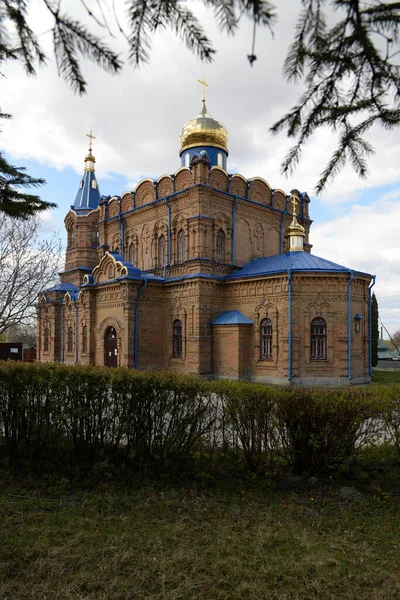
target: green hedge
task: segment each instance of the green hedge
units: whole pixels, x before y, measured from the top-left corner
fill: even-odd
[[[232,470],[243,468],[252,472],[264,472],[277,457],[295,472],[318,474],[340,469],[363,445],[390,442],[400,452],[400,405],[398,389],[380,386],[352,387],[341,389],[279,388],[264,385],[225,381],[209,382],[199,378],[162,372],[139,372],[122,368],[71,366],[56,364],[0,362],[0,450],[2,459],[16,466],[28,461],[40,467],[45,461],[58,465],[111,463],[140,472],[179,473],[218,467],[222,460],[230,462]]]

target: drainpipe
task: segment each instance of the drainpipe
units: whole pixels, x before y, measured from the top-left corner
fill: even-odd
[[[61,328],[62,326],[61,333],[61,363],[64,363],[64,353],[65,351],[64,344],[64,305],[63,303],[61,306]]]
[[[372,377],[372,309],[372,294],[371,290],[375,284],[376,277],[375,274],[372,278],[372,283],[368,289],[369,294],[368,301],[368,327],[369,331],[368,340],[369,368],[369,376]]]
[[[236,215],[236,211],[238,199],[238,195],[234,195],[234,202],[232,206],[232,230],[231,251],[231,263],[235,265],[235,231]]]
[[[354,277],[354,269],[350,273],[350,278],[348,284],[348,376],[349,380],[352,380],[352,325],[351,321],[352,321],[351,317],[352,303],[352,284]]]
[[[75,309],[76,315],[75,330],[76,328],[75,337],[75,343],[76,347],[75,354],[75,363],[78,363],[78,349],[79,351],[78,342],[78,308],[75,300]]]
[[[138,334],[139,312],[139,300],[141,293],[147,288],[148,279],[144,279],[144,285],[138,290],[136,298],[135,307],[135,319],[134,342],[134,368],[136,369],[138,365]]]
[[[288,339],[289,344],[288,347],[288,380],[291,381],[292,377],[292,274],[290,269],[287,271],[288,275]]]
[[[121,215],[119,210],[118,217],[118,219],[120,223],[121,245],[121,255],[124,260],[125,260],[125,223],[123,219],[121,219]]]
[[[287,214],[287,202],[286,200],[285,209],[283,212],[280,224],[280,235],[279,233],[280,239],[280,254],[284,253],[283,252],[283,242],[284,230],[284,226],[285,218]],[[273,199],[274,201],[275,190],[273,190]]]
[[[166,271],[169,266],[170,266],[171,262],[171,249],[172,245],[171,234],[171,208],[168,201],[167,197],[166,200],[165,200],[168,212],[168,261],[166,265],[164,265],[164,281],[166,278]]]

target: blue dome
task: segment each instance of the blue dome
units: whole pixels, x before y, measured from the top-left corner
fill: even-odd
[[[74,204],[72,207],[76,212],[86,213],[97,208],[101,199],[101,195],[95,173],[95,159],[89,150],[89,154],[85,158],[85,167],[83,176],[80,182],[79,189],[76,196]]]

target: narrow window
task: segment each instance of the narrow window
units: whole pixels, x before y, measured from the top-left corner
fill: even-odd
[[[85,325],[82,330],[82,351],[83,353],[87,353],[87,326]]]
[[[91,187],[92,185],[92,189],[97,189],[97,182],[94,178],[92,181]]]
[[[177,319],[177,320],[174,321],[173,326],[173,356],[181,358],[182,356],[182,325],[181,321]]]
[[[71,325],[69,328],[68,326],[67,343],[67,350],[68,352],[72,352],[73,350],[73,331]]]
[[[108,269],[108,276],[109,280],[115,279],[114,278],[114,266],[111,264]]]
[[[165,236],[161,235],[158,240],[158,265],[159,267],[163,267],[166,263],[167,251],[167,241]]]
[[[190,155],[191,154],[187,153],[185,155],[185,166],[188,167],[190,166]]]
[[[225,262],[225,241],[226,237],[224,231],[220,228],[217,233],[216,242],[216,255],[217,253],[216,260],[219,262]]]
[[[311,360],[326,360],[326,323],[324,319],[317,317],[319,318],[314,318],[311,322]]]
[[[97,247],[99,244],[99,233],[96,229],[92,229],[91,234],[91,246],[93,247]]]
[[[135,244],[130,244],[128,254],[129,254],[128,259],[130,263],[134,266],[135,266],[136,258],[136,249]]]
[[[44,350],[45,352],[49,351],[49,329],[47,325],[46,325],[44,329]]]
[[[178,255],[178,263],[183,263],[186,259],[186,238],[184,230],[180,230],[177,237]]]
[[[75,225],[74,223],[71,227],[70,232],[70,248],[71,248],[75,247],[76,239]]]
[[[218,167],[224,168],[223,167],[223,157],[222,153],[219,152],[217,155],[217,163]]]
[[[270,319],[266,318],[261,321],[260,328],[260,359],[272,359],[272,350],[273,346],[272,341],[272,323]]]

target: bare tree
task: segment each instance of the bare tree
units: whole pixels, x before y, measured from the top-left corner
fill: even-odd
[[[56,234],[49,240],[39,240],[39,229],[40,221],[36,216],[28,220],[12,219],[0,212],[0,336],[11,327],[30,323],[34,312],[34,305],[38,293],[56,281],[58,271],[61,265],[61,254],[62,246],[60,238]]]
[[[33,314],[28,323],[24,323],[16,325],[11,326],[7,329],[5,333],[1,335],[1,341],[10,342],[22,343],[24,347],[29,347],[31,348],[36,346],[37,334],[37,323],[34,315]]]

